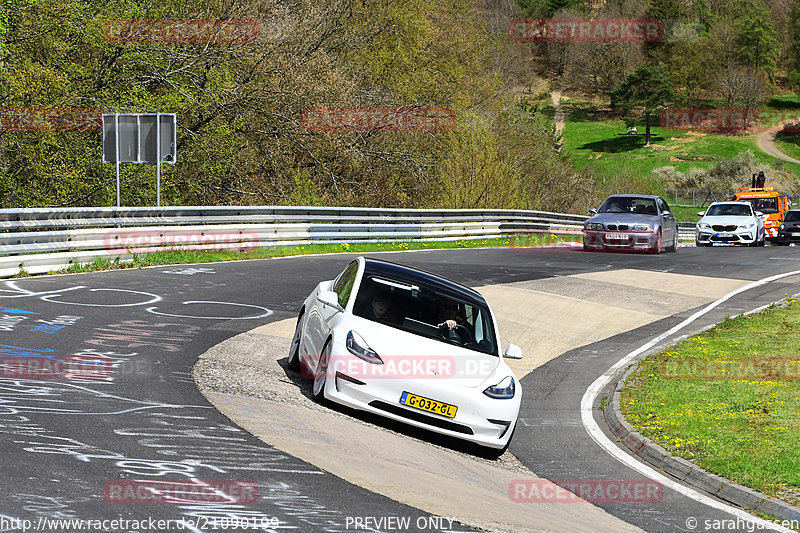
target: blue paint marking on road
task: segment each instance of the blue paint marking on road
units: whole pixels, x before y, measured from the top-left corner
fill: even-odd
[[[41,313],[29,311],[16,309],[12,309],[8,308],[10,309],[4,309],[0,310],[0,312],[4,313],[15,314],[26,314],[37,315]]]

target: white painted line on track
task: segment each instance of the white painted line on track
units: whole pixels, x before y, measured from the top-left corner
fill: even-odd
[[[581,418],[584,426],[591,438],[602,448],[613,457],[630,468],[693,500],[718,510],[724,511],[753,524],[760,529],[767,529],[789,533],[794,531],[751,514],[739,508],[723,503],[684,485],[640,462],[616,446],[603,432],[594,418],[592,407],[597,396],[612,380],[619,370],[626,366],[638,356],[738,294],[771,282],[787,277],[800,274],[800,269],[787,273],[774,275],[751,283],[729,293],[698,311],[680,323],[625,356],[594,381],[586,391],[581,400]]]

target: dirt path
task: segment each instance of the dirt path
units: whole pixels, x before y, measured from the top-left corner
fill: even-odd
[[[557,133],[561,133],[565,126],[566,113],[560,104],[562,94],[562,90],[555,90],[551,92],[552,102],[555,110],[554,119]]]
[[[756,143],[759,149],[768,154],[779,159],[793,163],[800,164],[800,160],[795,159],[785,154],[779,150],[775,142],[775,137],[778,131],[782,129],[783,125],[775,126],[764,131],[757,137]]]

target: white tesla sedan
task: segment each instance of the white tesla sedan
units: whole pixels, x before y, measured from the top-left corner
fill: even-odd
[[[765,242],[765,235],[764,224],[760,212],[754,211],[751,204],[747,202],[724,201],[712,203],[705,212],[697,212],[702,217],[696,225],[696,246],[700,247],[712,245],[716,243],[739,244],[746,244],[750,246],[763,246]]]
[[[516,424],[521,402],[521,386],[504,359],[522,357],[521,349],[511,343],[501,355],[498,329],[487,301],[476,291],[427,272],[392,263],[359,257],[348,265],[335,280],[321,282],[305,301],[300,311],[288,358],[288,367],[314,379],[313,394],[317,401],[328,400],[439,433],[477,443],[500,455],[508,446]]]

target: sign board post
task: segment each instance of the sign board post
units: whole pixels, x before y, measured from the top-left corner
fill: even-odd
[[[160,206],[160,176],[162,163],[175,164],[176,160],[176,113],[128,113],[118,114],[103,114],[103,163],[116,163],[116,205],[120,208],[120,184],[119,163],[155,164],[157,173],[157,206]]]

